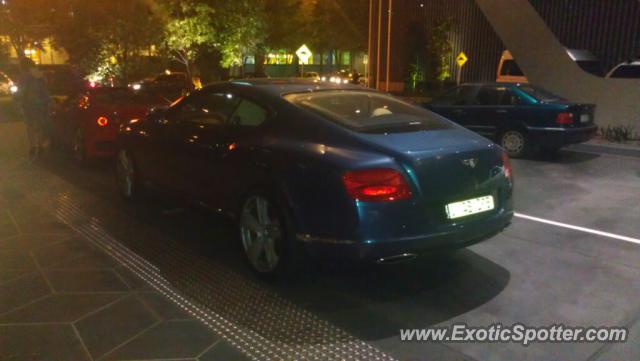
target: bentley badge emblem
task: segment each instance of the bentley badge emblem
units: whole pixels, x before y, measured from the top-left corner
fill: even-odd
[[[476,158],[472,158],[468,159],[464,159],[461,161],[464,165],[469,167],[471,168],[475,168],[478,163],[478,159]]]

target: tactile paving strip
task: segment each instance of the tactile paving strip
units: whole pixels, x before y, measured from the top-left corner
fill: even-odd
[[[59,219],[126,267],[173,302],[215,331],[246,355],[255,360],[369,360],[392,361],[392,357],[288,301],[258,283],[243,277],[225,268],[206,261],[196,259],[176,243],[164,240],[145,246],[144,258],[111,236],[98,220],[85,215],[69,194],[63,194],[53,202],[54,212]]]

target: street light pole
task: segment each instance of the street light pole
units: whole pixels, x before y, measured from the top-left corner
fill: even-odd
[[[370,86],[370,77],[371,73],[370,69],[371,57],[372,26],[373,6],[373,0],[369,0],[369,7],[368,30],[368,44],[367,57],[367,61],[365,65],[365,86],[368,87]]]
[[[381,45],[381,36],[382,14],[382,0],[377,0],[379,1],[378,6],[378,16],[377,39],[377,48],[376,71],[376,90],[379,90],[380,76],[380,67]]]
[[[385,88],[385,92],[389,92],[390,65],[391,43],[391,38],[392,18],[393,0],[389,0],[388,17],[388,23],[387,44],[386,71]]]

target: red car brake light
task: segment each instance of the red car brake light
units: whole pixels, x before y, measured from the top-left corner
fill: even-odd
[[[103,116],[102,116],[98,118],[97,119],[97,123],[100,127],[104,127],[108,125],[109,121],[107,117]]]
[[[556,122],[558,124],[564,125],[573,123],[573,115],[572,113],[562,112],[557,115]]]
[[[353,199],[370,202],[376,202],[393,201],[407,199],[411,197],[411,192],[408,184],[400,172],[392,169],[382,168],[377,169],[372,169],[349,171],[343,175],[343,182],[348,193]]]
[[[512,169],[509,158],[506,152],[502,152],[501,157],[501,158],[503,165],[504,173],[505,177],[511,179],[512,177]]]

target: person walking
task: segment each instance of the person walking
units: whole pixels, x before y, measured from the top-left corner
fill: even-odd
[[[21,70],[22,74],[19,83],[19,90],[17,100],[20,108],[26,125],[28,138],[30,146],[29,151],[29,157],[30,161],[37,159],[43,152],[48,143],[48,134],[47,130],[49,119],[50,95],[46,88],[44,77],[40,71],[36,68],[34,63],[30,59],[26,59],[21,62]]]

